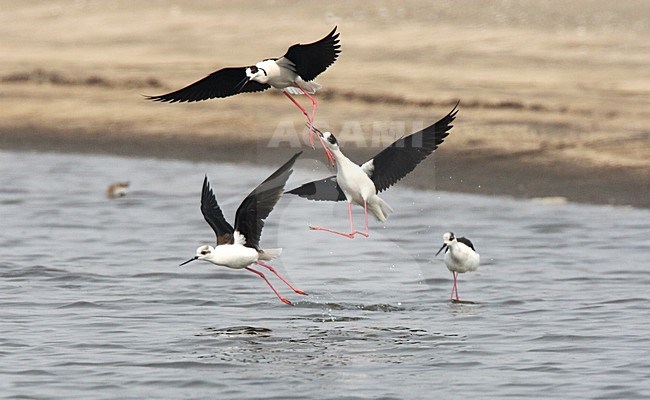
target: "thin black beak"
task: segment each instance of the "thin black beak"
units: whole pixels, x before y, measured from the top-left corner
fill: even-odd
[[[182,266],[198,259],[198,256],[196,256],[186,261],[179,265],[180,266]]]
[[[441,248],[438,251],[435,256],[439,256],[437,255],[444,249],[446,249],[447,245],[448,244],[443,244]]]
[[[318,134],[319,134],[322,138],[323,134],[319,129],[312,125],[311,128]],[[309,124],[305,124],[309,129],[310,125]]]

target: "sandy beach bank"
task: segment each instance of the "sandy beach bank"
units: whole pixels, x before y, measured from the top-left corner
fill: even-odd
[[[448,152],[442,148],[432,158],[427,160],[399,184],[427,190],[439,190],[490,195],[504,195],[522,198],[539,198],[543,201],[569,201],[599,204],[630,205],[637,207],[650,207],[648,192],[648,174],[646,170],[620,167],[611,167],[599,170],[577,166],[570,162],[548,163],[544,158],[531,161],[530,154],[491,154],[471,155],[453,150]],[[110,154],[131,157],[147,157],[207,161],[240,162],[261,165],[272,165],[298,150],[291,147],[268,148],[266,142],[226,140],[210,140],[207,144],[204,137],[191,135],[154,137],[142,136],[125,137],[113,135],[108,132],[75,132],[47,131],[40,127],[35,130],[16,130],[0,132],[0,148],[8,150],[69,152],[97,154]],[[305,148],[305,158],[313,158],[313,167],[319,176],[325,176],[327,169],[323,162],[322,150]],[[354,148],[347,152],[354,161],[362,162],[377,153],[378,149],[370,148],[358,149]]]
[[[403,182],[419,188],[526,197],[564,197],[570,201],[649,207],[650,157],[650,58],[648,6],[641,2],[573,2],[567,7],[563,2],[520,2],[506,7],[493,4],[458,7],[453,3],[406,2],[398,8],[389,2],[300,7],[284,1],[279,8],[267,3],[194,2],[190,5],[168,1],[151,3],[31,2],[7,1],[0,20],[0,53],[0,149],[116,154],[121,155],[273,164],[301,146],[322,170],[322,152],[305,148],[302,115],[276,91],[191,104],[160,104],[145,101],[141,95],[162,93],[183,86],[223,66],[252,64],[261,57],[281,56],[290,43],[315,41],[338,24],[344,49],[340,60],[317,80],[323,85],[316,122],[319,127],[334,132],[352,158],[362,162],[379,148],[444,116],[460,98],[460,111],[451,135],[433,156]],[[313,21],[310,25],[295,27],[300,19]],[[255,30],[241,25],[242,15]]]

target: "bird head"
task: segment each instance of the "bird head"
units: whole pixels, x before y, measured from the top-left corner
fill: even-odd
[[[212,246],[208,245],[205,245],[198,247],[196,251],[196,255],[192,258],[179,265],[182,266],[190,262],[197,260],[203,260],[207,259],[211,256],[214,249]]]
[[[436,256],[444,249],[446,249],[450,244],[456,240],[456,239],[453,232],[446,232],[443,236],[443,244],[436,254]]]
[[[248,80],[252,80],[256,81],[260,83],[267,83],[269,78],[266,69],[258,65],[254,65],[246,68],[246,76]]]
[[[334,135],[329,132],[324,133],[314,126],[309,123],[305,125],[310,129],[310,141],[311,139],[311,131],[316,132],[322,144],[330,166],[333,167],[335,166],[335,159],[334,154],[331,152],[339,149],[338,143]]]
[[[446,232],[443,236],[443,242],[448,245],[452,243],[455,239],[456,240],[455,236],[453,232]]]
[[[330,132],[323,132],[318,129],[314,127],[314,129],[318,135],[322,138],[325,145],[330,151],[339,150],[339,146],[337,140],[334,135]]]

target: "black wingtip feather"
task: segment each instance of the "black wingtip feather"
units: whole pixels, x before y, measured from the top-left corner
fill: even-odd
[[[219,206],[215,195],[210,185],[207,174],[206,174],[202,185],[201,206],[201,211],[206,221],[214,231],[217,239],[217,244],[221,244],[230,241],[232,237],[233,229],[231,225],[224,218],[223,213]]]
[[[288,49],[284,57],[288,59],[295,64],[295,71],[304,81],[310,81],[314,79],[332,65],[337,59],[340,52],[339,33],[336,32],[338,26],[335,26],[333,30],[327,35],[321,39],[315,42],[307,44],[295,44]]]
[[[196,102],[216,98],[222,98],[232,96],[241,93],[264,91],[271,87],[269,84],[262,84],[258,82],[249,80],[242,86],[240,86],[246,77],[246,67],[226,67],[214,72],[199,80],[187,86],[172,92],[160,95],[150,96],[146,96],[146,100],[171,103]]]
[[[284,187],[293,170],[292,169],[296,159],[302,154],[302,150],[292,156],[290,159],[260,184],[242,201],[236,213],[235,222],[235,229],[241,233],[246,239],[246,245],[259,250],[259,242],[265,219],[273,209],[283,194]]]
[[[377,192],[385,190],[403,178],[443,143],[453,127],[452,123],[457,116],[459,100],[454,107],[447,115],[428,127],[398,140],[385,149],[372,159],[373,172],[370,177],[374,182]]]
[[[307,183],[284,193],[294,195],[311,200],[320,201],[341,201],[346,200],[345,195],[339,186],[336,180],[336,176],[331,176],[323,179]]]

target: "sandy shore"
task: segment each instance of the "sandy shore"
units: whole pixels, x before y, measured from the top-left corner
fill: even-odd
[[[198,1],[188,5],[171,1],[102,3],[78,1],[24,2],[6,1],[0,19],[0,62],[0,149],[109,153],[122,155],[253,162],[271,165],[302,146],[307,156],[322,161],[322,153],[308,149],[298,142],[305,139],[302,115],[275,91],[191,104],[165,104],[146,102],[140,94],[157,94],[183,86],[220,67],[253,63],[261,57],[281,56],[289,43],[317,40],[338,23],[344,50],[336,64],[318,79],[325,89],[319,93],[318,127],[334,131],[349,155],[361,162],[397,137],[438,120],[460,99],[460,112],[451,135],[433,156],[403,182],[421,188],[526,197],[562,196],[572,201],[649,207],[650,157],[650,83],[649,6],[642,2],[544,2],[522,2],[506,7],[497,4],[412,1],[397,7],[390,2],[299,6],[292,2],[225,2]]]

